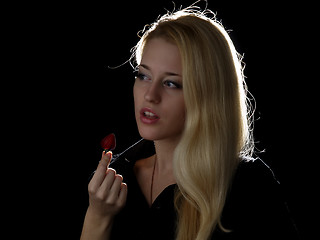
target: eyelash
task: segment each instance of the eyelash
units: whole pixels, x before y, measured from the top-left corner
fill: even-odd
[[[135,75],[136,80],[137,78],[141,80],[145,80],[149,79],[147,76],[139,72],[136,72]]]
[[[174,86],[174,88],[178,89],[182,89],[182,88],[181,84],[177,83],[173,81],[167,80],[166,80],[162,83],[165,85],[169,87],[168,85],[171,84],[175,85]]]
[[[166,80],[163,82],[163,86],[164,85],[170,88],[181,89],[182,89],[182,85],[176,82],[170,80]],[[138,80],[145,81],[150,80],[150,78],[143,74],[139,72],[136,72],[135,75],[135,79],[140,79]],[[174,87],[170,87],[169,85],[171,84],[175,86]]]

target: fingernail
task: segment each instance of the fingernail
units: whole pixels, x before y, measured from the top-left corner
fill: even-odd
[[[116,177],[118,177],[122,180],[123,180],[123,176],[121,174],[117,174]]]
[[[109,150],[106,154],[107,159],[105,160],[109,161],[112,157],[112,152],[110,151]]]

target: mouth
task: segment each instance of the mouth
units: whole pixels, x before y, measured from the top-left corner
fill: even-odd
[[[141,108],[140,114],[140,118],[143,123],[148,124],[152,124],[157,122],[160,118],[154,111],[149,108],[143,108],[142,110]]]

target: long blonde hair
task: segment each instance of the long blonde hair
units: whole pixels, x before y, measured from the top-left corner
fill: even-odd
[[[176,192],[175,203],[178,215],[176,239],[180,240],[191,239],[202,240],[209,239],[214,229],[218,226],[225,231],[220,221],[221,215],[234,174],[242,155],[251,155],[253,147],[253,142],[251,134],[248,104],[241,60],[228,34],[221,24],[214,17],[208,17],[208,13],[213,14],[207,10],[201,12],[196,8],[192,7],[164,15],[142,32],[141,38],[134,50],[135,58],[139,65],[143,52],[144,46],[150,39],[159,37],[178,45],[182,60],[182,66],[183,90],[186,108],[186,116],[185,127],[182,138],[175,151],[173,162],[174,172],[179,190]]]

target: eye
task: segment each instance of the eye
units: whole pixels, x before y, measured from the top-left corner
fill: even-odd
[[[147,81],[151,80],[148,76],[140,72],[136,72],[135,77],[135,79],[138,79],[143,81]]]
[[[182,87],[183,86],[179,83],[169,80],[165,80],[163,83],[163,85],[169,88],[177,89],[181,89]]]

